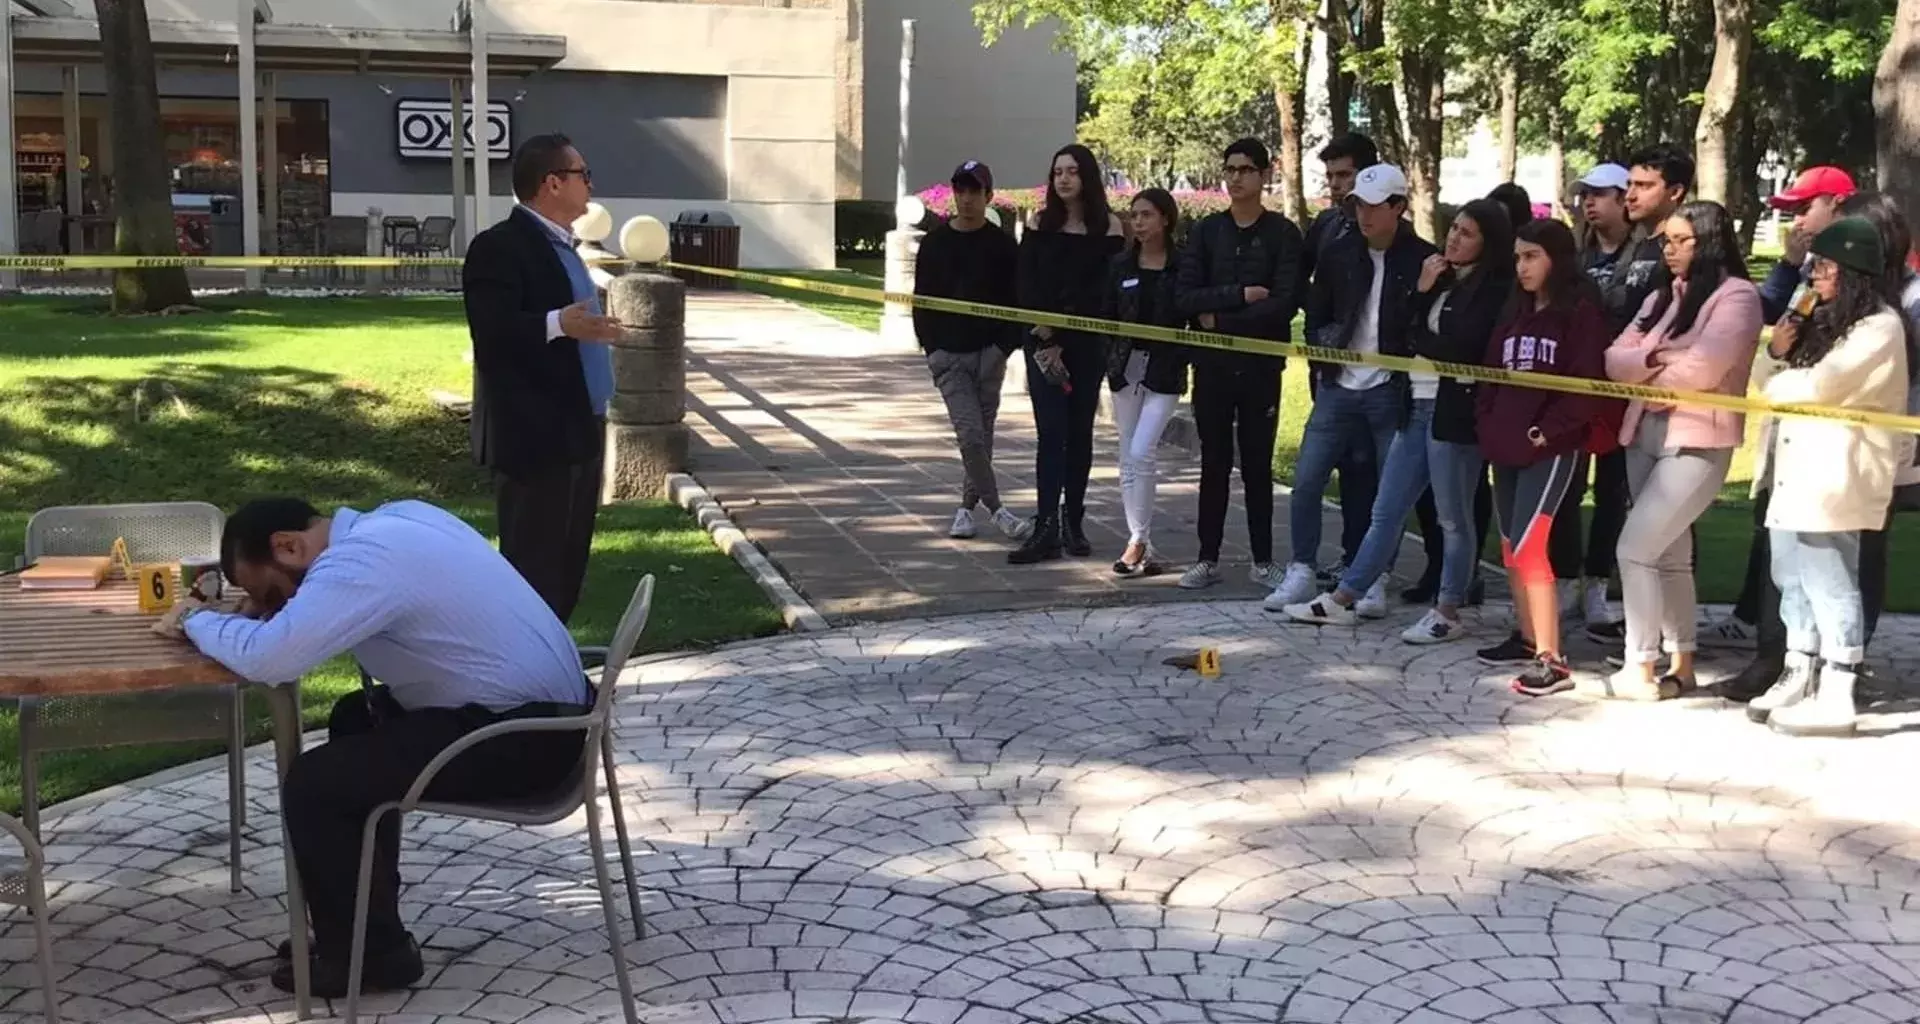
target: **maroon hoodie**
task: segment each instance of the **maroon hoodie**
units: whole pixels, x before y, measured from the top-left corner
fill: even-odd
[[[1479,444],[1491,464],[1512,467],[1525,466],[1561,454],[1581,452],[1587,444],[1601,399],[1571,393],[1511,385],[1483,384],[1476,389],[1476,408]],[[1514,316],[1491,334],[1485,364],[1494,367],[1589,379],[1605,379],[1604,352],[1610,340],[1605,316],[1597,306],[1583,299],[1570,309],[1529,309]],[[1544,447],[1535,447],[1528,439],[1529,428],[1537,426],[1546,439]]]

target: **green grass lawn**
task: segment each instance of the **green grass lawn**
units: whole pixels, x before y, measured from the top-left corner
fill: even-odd
[[[207,313],[179,317],[111,318],[97,299],[13,298],[0,305],[0,565],[12,565],[31,512],[47,505],[199,499],[230,509],[253,496],[301,495],[323,509],[416,497],[447,507],[491,537],[494,528],[491,489],[468,455],[467,426],[429,401],[428,390],[470,391],[466,330],[458,297],[209,300]],[[759,591],[681,510],[662,501],[602,508],[585,593],[571,626],[582,642],[606,642],[641,575],[655,573],[660,585],[643,651],[675,649],[776,632],[781,620]],[[186,745],[58,754],[43,760],[43,799],[53,801],[216,751],[218,746]],[[318,725],[336,697],[359,684],[350,664],[341,659],[305,680],[306,720]],[[15,713],[0,710],[0,810],[19,804]]]
[[[1753,442],[1757,429],[1750,429],[1747,445],[1737,453],[1729,478],[1719,498],[1697,524],[1702,569],[1698,574],[1702,601],[1728,603],[1735,600],[1744,577],[1748,547],[1752,533],[1752,506],[1748,496],[1754,458]],[[1290,483],[1310,405],[1306,366],[1294,360],[1285,372],[1280,420],[1274,462],[1276,476]],[[1920,576],[1908,577],[1897,566],[1920,564],[1920,525],[1913,516],[1896,519],[1890,555],[1895,569],[1890,575],[1889,610],[1907,612],[1920,611]],[[856,326],[872,329],[878,324],[878,311],[871,306],[783,289],[767,291],[797,301]],[[800,272],[797,276],[879,286],[877,261],[847,259],[839,271]],[[1751,268],[1756,281],[1764,277],[1779,254],[1757,254]],[[1497,557],[1496,542],[1488,550]]]

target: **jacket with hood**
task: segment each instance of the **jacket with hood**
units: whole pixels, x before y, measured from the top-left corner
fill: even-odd
[[[1585,449],[1596,424],[1596,397],[1517,385],[1481,384],[1476,391],[1479,442],[1490,463],[1518,468],[1561,454],[1577,454]],[[1605,379],[1604,352],[1610,340],[1604,315],[1596,305],[1583,299],[1568,307],[1525,309],[1513,315],[1491,335],[1485,358],[1486,365],[1498,368],[1600,380]],[[1527,438],[1531,427],[1538,427],[1546,441],[1538,448]],[[1532,306],[1528,296],[1519,295],[1520,305]]]

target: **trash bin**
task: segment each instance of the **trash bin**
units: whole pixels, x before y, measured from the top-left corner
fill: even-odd
[[[230,196],[213,196],[210,204],[211,254],[219,256],[240,256],[245,254],[244,241],[243,212],[238,198]]]
[[[740,227],[723,211],[690,210],[681,212],[669,227],[671,260],[677,264],[735,269],[739,268]],[[674,272],[692,289],[733,290],[736,286],[735,280],[729,277],[675,268]]]

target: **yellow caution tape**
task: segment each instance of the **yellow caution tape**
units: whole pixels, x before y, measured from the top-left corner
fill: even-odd
[[[663,261],[657,266],[859,301],[962,314],[1023,324],[1245,353],[1448,376],[1459,379],[1661,404],[1719,408],[1748,414],[1820,419],[1920,433],[1920,416],[1804,404],[1779,404],[1749,397],[1673,389],[1381,354],[1366,354],[1299,343],[1287,343],[947,299],[742,270]],[[456,268],[465,262],[458,257],[118,256],[0,256],[0,270],[110,270],[178,267],[216,269],[273,268]],[[615,258],[589,260],[596,265],[629,265],[635,261]]]
[[[1826,406],[1772,403],[1759,399],[1706,392],[1689,391],[1433,360],[1344,350],[1014,308],[738,270],[668,263],[661,266],[873,303],[886,303],[1033,325],[1236,352],[1387,369],[1391,371],[1437,374],[1459,379],[1669,405],[1706,406],[1750,414],[1820,419],[1920,433],[1920,416]]]

